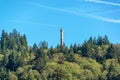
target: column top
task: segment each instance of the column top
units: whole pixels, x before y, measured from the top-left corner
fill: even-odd
[[[60,31],[63,32],[64,32],[63,28],[61,28]]]

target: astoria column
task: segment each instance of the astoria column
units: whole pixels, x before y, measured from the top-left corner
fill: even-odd
[[[62,27],[60,30],[60,45],[61,47],[64,46],[64,31]]]

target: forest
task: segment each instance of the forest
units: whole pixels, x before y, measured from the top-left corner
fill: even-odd
[[[13,31],[8,33],[4,30],[1,31],[0,44],[0,80],[120,80],[120,44],[118,43],[111,43],[106,34],[105,36],[91,37],[87,40],[86,40],[81,44],[71,44],[69,47],[65,45],[64,46],[56,45],[56,47],[48,47],[48,42],[44,41],[40,41],[40,43],[38,44],[34,43],[34,45],[29,47],[26,36],[25,34],[21,34],[15,29],[13,29]]]

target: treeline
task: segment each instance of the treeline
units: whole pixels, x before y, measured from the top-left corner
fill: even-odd
[[[65,46],[65,44],[62,48],[59,44],[54,48],[52,47],[48,48],[48,43],[45,41],[40,42],[37,46],[36,42],[32,47],[28,46],[27,41],[25,34],[22,35],[14,29],[11,33],[8,33],[3,30],[2,30],[0,42],[0,80],[120,80],[120,44],[113,44],[111,43],[106,35],[104,37],[98,36],[97,38],[95,37],[91,37],[82,44],[74,44],[69,47]]]

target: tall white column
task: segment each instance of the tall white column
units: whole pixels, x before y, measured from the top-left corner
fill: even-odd
[[[63,46],[64,44],[64,31],[61,27],[60,32],[60,46]]]

